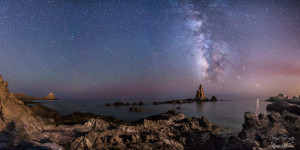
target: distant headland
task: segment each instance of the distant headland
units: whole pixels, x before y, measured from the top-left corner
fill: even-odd
[[[24,100],[58,100],[53,93],[50,93],[46,96],[41,98],[37,97],[29,96],[24,93],[13,93],[13,94],[17,99]]]

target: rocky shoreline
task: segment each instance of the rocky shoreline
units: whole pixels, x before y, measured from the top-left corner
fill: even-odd
[[[225,128],[213,124],[204,117],[199,118],[191,117],[186,117],[183,113],[179,113],[173,110],[162,114],[155,115],[130,123],[124,122],[113,117],[76,112],[71,115],[65,116],[59,115],[56,111],[35,102],[34,106],[27,106],[30,102],[23,102],[10,93],[7,87],[8,83],[3,80],[0,75],[0,149],[68,149],[72,150],[95,149],[174,149],[220,150],[234,150],[271,149],[282,148],[297,149],[300,145],[300,119],[298,111],[299,105],[291,105],[283,101],[277,101],[271,104],[267,108],[271,113],[267,115],[263,114],[256,115],[251,112],[246,112],[244,116],[245,120],[242,131],[236,136],[228,136]]]

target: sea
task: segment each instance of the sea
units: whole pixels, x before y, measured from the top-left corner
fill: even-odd
[[[138,120],[149,116],[166,112],[169,110],[177,109],[175,108],[180,107],[182,108],[176,111],[184,113],[188,117],[198,117],[205,116],[208,120],[217,125],[232,128],[238,129],[242,129],[242,125],[244,121],[244,114],[248,111],[253,112],[257,114],[262,113],[267,114],[266,107],[269,103],[263,100],[255,99],[232,100],[228,100],[212,102],[195,103],[177,104],[169,104],[153,105],[153,102],[162,102],[171,99],[159,99],[155,98],[151,99],[147,99],[64,99],[53,101],[39,100],[35,100],[45,106],[53,109],[57,111],[62,115],[66,115],[71,114],[76,111],[87,113],[92,113],[97,115],[112,116],[121,120],[129,122]],[[143,106],[135,106],[138,107],[142,107],[144,111],[140,112],[130,112],[129,108],[133,106],[104,106],[108,103],[112,104],[116,102],[130,103],[137,102],[141,101],[146,104]]]

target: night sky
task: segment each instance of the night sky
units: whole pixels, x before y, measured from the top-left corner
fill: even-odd
[[[282,92],[289,96],[300,95],[300,2],[283,0],[277,1],[265,0],[251,1],[211,1],[141,0],[132,1],[128,0],[119,1],[115,0],[92,1],[76,0],[54,0],[50,1],[42,0],[0,0],[0,73],[10,84],[9,88],[13,92],[21,92],[33,96],[45,96],[51,91],[59,98],[186,98],[193,97],[200,83],[202,83],[207,96],[215,95],[220,98],[230,99],[238,96],[243,97],[266,98]]]

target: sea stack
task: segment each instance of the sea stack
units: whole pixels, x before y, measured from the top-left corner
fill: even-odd
[[[45,97],[41,99],[48,100],[58,100],[53,93],[48,93],[50,94]]]
[[[207,99],[205,95],[201,84],[200,85],[200,86],[196,93],[195,100],[207,100]]]

